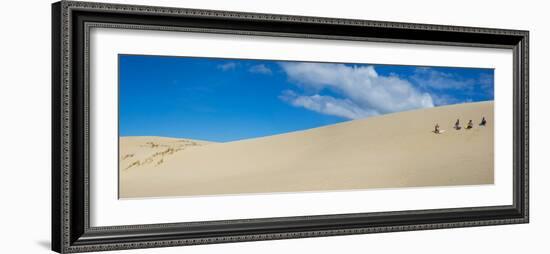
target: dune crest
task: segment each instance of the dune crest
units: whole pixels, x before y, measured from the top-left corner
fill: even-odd
[[[455,105],[397,113],[284,134],[225,143],[211,143],[202,141],[156,137],[120,137],[120,198],[258,193],[342,190],[434,186],[493,184],[494,131],[493,101]],[[476,123],[472,129],[452,129],[457,117],[463,126],[470,120]],[[436,123],[445,131],[439,135],[433,132]],[[488,121],[485,126],[477,125],[483,116]]]

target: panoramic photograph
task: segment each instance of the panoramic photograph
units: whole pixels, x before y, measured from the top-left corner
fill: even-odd
[[[393,188],[480,185],[494,184],[494,69],[432,66],[414,66],[362,63],[338,63],[166,56],[122,55],[118,56],[119,66],[119,198],[135,198],[340,191]]]

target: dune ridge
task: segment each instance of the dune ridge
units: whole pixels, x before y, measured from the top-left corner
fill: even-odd
[[[494,150],[493,101],[462,104],[403,112],[357,120],[317,128],[270,136],[224,143],[217,143],[197,140],[157,137],[120,137],[120,198],[260,193],[341,190],[379,188],[493,184]],[[451,128],[458,117],[463,127],[471,119],[475,124],[472,130],[455,130]],[[437,122],[445,133],[435,135],[432,131]],[[486,127],[477,126],[482,116],[488,120]]]

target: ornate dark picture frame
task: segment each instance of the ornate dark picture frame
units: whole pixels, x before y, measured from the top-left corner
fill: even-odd
[[[528,83],[529,60],[527,31],[372,21],[247,13],[97,3],[62,1],[53,4],[52,11],[52,250],[65,253],[217,243],[356,234],[523,223],[528,223],[529,186],[528,181],[529,154]],[[512,49],[514,57],[513,150],[514,189],[512,206],[471,207],[444,209],[273,218],[126,226],[102,227],[90,227],[89,222],[90,198],[89,189],[89,142],[88,59],[89,47],[88,34],[91,27],[106,27],[134,29],[206,32],[289,37],[388,42],[433,45],[453,45],[475,47]]]

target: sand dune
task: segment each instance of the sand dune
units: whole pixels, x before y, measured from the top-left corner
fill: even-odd
[[[448,106],[391,114],[290,133],[225,143],[213,143],[195,140],[154,137],[120,137],[120,198],[202,195],[340,190],[378,188],[493,184],[493,102],[481,102]],[[475,124],[472,130],[454,130],[452,126],[458,117],[463,127],[470,118]],[[441,134],[432,133],[435,123],[439,124],[445,132]],[[485,127],[477,126],[483,115],[489,121]]]
[[[152,166],[158,166],[165,162],[164,160],[181,151],[187,151],[191,149],[211,143],[211,142],[186,139],[180,139],[160,137],[150,136],[142,136],[138,137],[124,137],[120,139],[120,156],[119,164],[120,170],[125,171],[134,168],[149,168]]]

